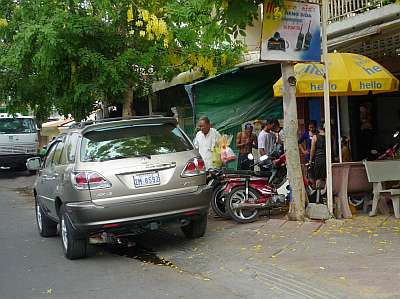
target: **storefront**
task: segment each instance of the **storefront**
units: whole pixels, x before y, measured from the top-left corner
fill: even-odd
[[[368,192],[373,187],[368,183],[362,162],[342,162],[341,147],[341,136],[348,137],[352,161],[360,161],[366,158],[372,158],[372,150],[380,153],[393,143],[391,136],[400,124],[400,105],[399,80],[379,64],[364,56],[350,53],[329,53],[328,60],[329,65],[331,120],[332,155],[333,165],[333,192],[342,204],[342,213],[345,218],[352,217],[348,204],[348,193],[355,193]],[[323,109],[323,67],[319,64],[298,64],[295,68],[297,82],[296,87],[296,92],[299,102],[304,100],[303,109],[307,110],[305,123],[311,119],[318,121],[324,120]],[[274,86],[275,96],[282,96],[282,82],[280,79]]]

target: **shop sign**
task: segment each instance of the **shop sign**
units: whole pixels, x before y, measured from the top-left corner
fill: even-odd
[[[321,61],[320,15],[320,9],[318,4],[310,3],[287,1],[283,1],[283,6],[279,7],[269,0],[264,3],[263,16],[263,22],[261,46],[261,61],[294,61],[303,62],[310,61],[317,62]]]

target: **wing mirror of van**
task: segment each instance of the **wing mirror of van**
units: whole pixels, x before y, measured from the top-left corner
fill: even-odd
[[[27,159],[26,166],[29,171],[36,171],[41,169],[41,158],[39,157],[35,157]]]

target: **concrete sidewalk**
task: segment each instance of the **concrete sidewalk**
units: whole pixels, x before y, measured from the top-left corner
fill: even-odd
[[[399,252],[400,234],[400,221],[392,217],[380,216],[373,218],[366,216],[358,216],[350,220],[331,220],[326,223],[316,222],[292,222],[281,219],[273,219],[261,218],[258,222],[242,225],[228,220],[210,219],[209,231],[207,237],[179,245],[182,240],[178,235],[175,243],[170,237],[168,244],[157,241],[153,248],[166,259],[172,262],[178,271],[189,272],[203,280],[212,280],[230,289],[237,287],[239,297],[254,298],[262,298],[267,288],[269,293],[272,289],[278,298],[399,298],[398,283],[400,276]]]
[[[400,298],[398,283],[400,276],[400,264],[398,263],[400,255],[399,247],[400,243],[400,221],[393,217],[381,216],[373,218],[364,215],[357,216],[350,220],[332,220],[322,226],[302,241],[290,246],[276,258],[279,265],[286,265],[288,270],[293,273],[298,273],[307,277],[311,280],[320,284],[333,286],[345,290],[350,290],[360,298]]]

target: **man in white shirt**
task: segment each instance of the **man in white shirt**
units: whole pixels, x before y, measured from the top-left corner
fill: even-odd
[[[271,131],[274,125],[274,121],[272,120],[267,120],[267,122],[263,129],[259,134],[258,139],[258,146],[259,152],[261,156],[266,155],[268,155],[274,147],[276,143],[276,136],[275,132]]]
[[[206,170],[212,168],[212,151],[217,141],[220,137],[219,133],[216,129],[212,128],[208,117],[201,117],[199,120],[199,125],[200,131],[196,135],[193,143],[198,150],[205,163]]]

